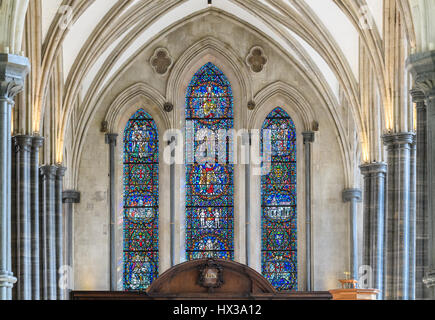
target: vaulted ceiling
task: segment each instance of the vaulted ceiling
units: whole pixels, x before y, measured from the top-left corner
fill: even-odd
[[[284,48],[287,52],[305,64],[307,60],[317,67],[337,98],[340,78],[346,78],[357,84],[359,75],[359,43],[360,35],[370,28],[375,43],[382,39],[383,17],[383,0],[347,1],[349,5],[336,4],[344,1],[320,0],[213,0],[213,7],[224,11],[258,28]],[[95,33],[107,33],[110,28],[117,29],[117,37],[111,37],[111,41],[97,52],[91,67],[83,78],[83,88],[88,87],[108,58],[125,39],[131,39],[110,71],[108,79],[133,55],[151,39],[164,29],[181,21],[186,17],[207,9],[207,0],[156,1],[136,0],[96,0],[76,1],[72,3],[72,8],[79,8],[78,2],[84,2],[79,14],[74,13],[66,6],[71,1],[51,0],[42,0],[42,36],[46,47],[51,45],[50,31],[55,33],[55,26],[67,22],[69,15],[74,16],[63,41],[62,50],[65,82],[71,77],[77,65],[80,54],[94,49],[94,41],[89,41]],[[134,41],[131,36],[135,32]]]

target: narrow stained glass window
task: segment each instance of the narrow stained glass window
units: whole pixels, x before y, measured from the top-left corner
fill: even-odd
[[[278,291],[291,290],[297,290],[298,286],[297,279],[297,188],[296,159],[296,131],[294,123],[287,113],[281,108],[276,108],[265,120],[262,131],[270,130],[271,146],[269,150],[271,157],[270,172],[262,176],[262,183],[261,187],[262,193],[262,273]],[[262,142],[262,152],[267,147]]]
[[[124,266],[123,282],[125,291],[139,291],[147,289],[158,276],[159,245],[158,232],[158,214],[159,192],[158,188],[159,176],[159,145],[158,131],[155,123],[148,113],[141,109],[129,120],[124,133],[124,240],[123,244]]]
[[[234,259],[233,246],[233,184],[233,165],[230,160],[230,144],[227,139],[223,144],[219,142],[219,130],[233,130],[233,98],[231,86],[225,75],[213,63],[207,63],[194,76],[188,88],[186,103],[186,125],[192,128],[192,137],[198,137],[198,133],[205,129],[213,133],[202,136],[192,146],[192,151],[187,151],[186,180],[186,255],[188,260],[207,258],[217,258],[230,260]],[[205,144],[210,145],[211,139],[215,139],[214,154],[202,153],[200,159],[195,151],[200,150]],[[187,137],[187,143],[192,140]],[[224,148],[223,157],[221,156]]]

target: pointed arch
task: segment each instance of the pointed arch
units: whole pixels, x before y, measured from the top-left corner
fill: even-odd
[[[230,160],[231,147],[228,137],[221,146],[220,130],[228,131],[234,128],[233,103],[233,95],[230,83],[222,71],[210,62],[199,69],[192,79],[187,89],[186,102],[186,204],[186,260],[193,260],[207,258],[216,258],[230,260],[234,260],[234,169],[233,164]],[[207,129],[207,135],[202,135],[203,131]],[[201,139],[196,140],[201,135]]]
[[[278,291],[291,290],[298,290],[298,275],[297,268],[298,264],[297,253],[297,143],[297,137],[295,124],[291,118],[282,108],[277,107],[267,117],[262,127],[262,137],[269,136],[271,144],[267,144],[265,140],[262,141],[262,149],[263,159],[268,158],[270,162],[269,170],[261,177],[261,197],[262,215],[261,219],[262,233],[261,255],[262,259],[262,273]],[[265,157],[266,153],[270,155]]]
[[[123,205],[124,209],[123,226],[124,233],[123,250],[123,284],[124,290],[135,291],[147,289],[158,276],[159,272],[159,239],[158,235],[159,219],[159,136],[156,124],[150,115],[141,108],[129,119],[124,132],[124,198]]]

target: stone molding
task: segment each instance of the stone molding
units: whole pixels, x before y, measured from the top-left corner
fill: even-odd
[[[304,144],[310,143],[314,143],[315,141],[315,132],[304,132],[303,131],[302,136],[303,134]]]
[[[111,134],[106,134],[105,137],[105,143],[108,144],[116,146],[118,137],[118,134],[109,133]]]
[[[44,180],[45,179],[49,179],[53,180],[55,179],[58,168],[57,166],[47,165],[40,167],[40,172]]]
[[[62,181],[64,177],[67,170],[67,168],[62,166],[57,166],[56,177],[56,179]]]
[[[409,148],[414,142],[415,144],[415,133],[411,132],[404,132],[400,133],[392,133],[386,134],[382,136],[384,143],[388,148],[401,147],[406,147],[408,144]]]
[[[0,99],[6,99],[12,104],[14,104],[12,100],[19,92],[23,90],[24,82],[26,76],[30,70],[30,65],[29,61],[26,57],[1,53],[0,54]]]
[[[407,61],[407,64],[414,79],[415,83],[415,88],[423,91],[427,98],[435,98],[435,51],[431,51],[422,53],[418,53],[410,56]]]
[[[417,104],[417,108],[418,107],[423,103],[423,107],[425,107],[424,100],[425,102],[425,95],[423,91],[419,89],[415,88],[411,90],[410,89],[410,94],[412,97],[413,102]]]
[[[387,172],[388,165],[386,163],[382,162],[376,162],[374,163],[364,164],[360,166],[361,174],[365,176],[367,176],[373,174],[377,174],[382,173],[386,174]]]
[[[22,135],[17,135],[12,138],[14,145],[15,153],[26,152],[30,153],[32,150],[32,146],[33,142],[32,140],[32,136]]]
[[[34,152],[38,150],[44,145],[45,139],[44,137],[38,136],[33,136],[32,139],[32,151],[34,151]]]
[[[349,202],[354,201],[354,200],[359,202],[362,201],[362,191],[359,189],[351,188],[353,189],[345,189],[343,192],[343,202]]]
[[[65,190],[67,191],[63,191],[62,197],[63,199],[63,203],[76,203],[74,204],[80,203],[81,199],[81,193],[77,191],[71,190]]]

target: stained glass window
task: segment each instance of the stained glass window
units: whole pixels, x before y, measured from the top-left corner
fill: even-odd
[[[192,128],[192,135],[186,139],[188,145],[192,146],[192,150],[186,152],[187,161],[186,168],[186,255],[188,260],[207,258],[217,258],[230,260],[234,259],[233,246],[233,193],[233,165],[230,159],[232,147],[228,139],[219,142],[219,130],[231,130],[233,126],[233,96],[231,86],[225,75],[213,63],[206,63],[194,76],[188,88],[186,103],[186,127]],[[193,142],[192,139],[205,129],[210,130],[209,134],[201,136]],[[210,145],[212,139],[215,142],[213,148],[202,148],[206,145]],[[198,152],[203,149],[207,150],[203,152]]]
[[[158,131],[155,123],[148,113],[141,109],[129,120],[124,133],[124,240],[123,244],[124,266],[123,281],[125,291],[139,291],[147,289],[158,276],[158,246],[158,206],[159,158],[159,145]]]
[[[289,290],[297,290],[297,204],[296,143],[296,131],[294,123],[287,113],[281,108],[276,108],[265,120],[262,131],[270,130],[271,143],[269,147],[262,143],[262,152],[268,151],[271,157],[270,172],[262,176],[262,270],[263,274],[278,291]]]

